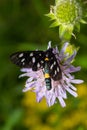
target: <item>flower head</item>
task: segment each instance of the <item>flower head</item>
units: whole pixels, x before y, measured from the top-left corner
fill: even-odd
[[[68,43],[65,43],[60,51],[59,51],[57,47],[53,48],[53,52],[60,66],[62,74],[62,78],[60,80],[54,81],[51,77],[51,83],[52,87],[51,90],[47,90],[46,86],[45,79],[44,75],[43,70],[42,68],[37,71],[34,71],[30,68],[24,68],[20,70],[25,73],[19,76],[22,77],[27,76],[28,78],[26,82],[25,87],[23,90],[23,92],[25,92],[29,90],[31,90],[36,93],[37,102],[40,102],[41,101],[43,97],[45,97],[48,105],[51,106],[58,101],[56,100],[58,99],[62,107],[65,107],[66,105],[64,99],[67,99],[67,96],[66,91],[67,91],[72,95],[75,97],[77,97],[76,88],[72,85],[75,84],[79,84],[83,82],[83,81],[79,79],[75,79],[75,77],[71,75],[71,73],[76,72],[80,70],[80,67],[74,67],[71,63],[76,55],[76,50],[74,51],[72,55],[68,55],[70,54],[67,52],[66,53],[66,49],[68,45]],[[52,46],[51,45],[49,42],[48,47],[48,48]]]
[[[83,6],[82,8],[83,2],[75,0],[55,0],[55,6],[51,6],[50,9],[50,13],[49,13],[45,16],[48,16],[52,21],[53,19],[53,22],[50,27],[60,26],[59,27],[59,34],[60,38],[65,40],[67,40],[65,41],[70,40],[71,36],[72,34],[73,36],[73,31],[75,26],[78,32],[80,29],[80,24],[79,24],[80,22],[85,23],[86,23],[83,19],[83,18],[85,14],[84,15],[85,10],[83,10]]]

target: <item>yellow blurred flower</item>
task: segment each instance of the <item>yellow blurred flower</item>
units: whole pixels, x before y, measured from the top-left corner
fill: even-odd
[[[81,97],[86,96],[87,98],[87,84],[80,84],[82,85],[78,85],[78,93],[79,97]]]
[[[45,100],[43,100],[40,104],[36,103],[35,98],[35,94],[31,92],[30,91],[25,93],[24,98],[22,102],[22,104],[25,108],[25,113],[24,122],[23,122],[25,127],[26,127],[30,130],[40,130],[38,129],[45,130],[75,130],[79,130],[81,128],[82,130],[86,130],[87,126],[87,100],[86,102],[87,93],[86,88],[87,90],[87,84],[81,84],[83,85],[78,85],[78,91],[79,97],[78,95],[77,101],[75,100],[77,104],[75,105],[74,101],[72,101],[73,106],[72,107],[68,106],[64,109],[61,109],[57,104],[52,107],[48,108],[45,102]]]

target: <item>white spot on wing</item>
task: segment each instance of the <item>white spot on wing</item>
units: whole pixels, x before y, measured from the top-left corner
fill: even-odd
[[[55,77],[55,74],[52,76]]]
[[[38,62],[37,65],[38,69],[40,66],[40,64]]]
[[[54,57],[51,57],[51,61],[53,58]]]
[[[30,55],[30,57],[33,56],[33,52],[31,52]]]
[[[57,72],[59,72],[59,68],[57,66]]]
[[[33,57],[32,60],[33,63],[35,63],[35,57]]]
[[[24,65],[25,65],[25,62],[21,63]]]
[[[20,61],[23,62],[25,61],[25,58],[24,58]]]
[[[41,53],[38,55],[41,56]]]
[[[46,54],[46,57],[48,57],[48,54]]]
[[[19,58],[23,57],[23,53],[21,53],[20,55],[19,53]]]
[[[51,70],[53,67],[53,63],[50,68]]]
[[[56,64],[55,60],[53,64],[56,65]]]
[[[55,74],[56,76],[57,72],[55,69]]]
[[[41,63],[44,63],[43,59],[42,61],[41,59]]]

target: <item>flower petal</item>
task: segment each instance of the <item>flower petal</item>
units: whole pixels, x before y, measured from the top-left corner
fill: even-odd
[[[60,55],[64,55],[64,53],[69,43],[68,42],[64,43],[64,44],[61,50],[60,51]]]
[[[76,50],[75,50],[73,54],[65,61],[65,64],[70,64],[70,63],[75,57],[77,53]]]
[[[37,102],[40,102],[42,99],[44,95],[44,93],[40,92],[39,91],[36,95],[36,98]]]
[[[70,81],[72,82],[70,83],[79,84],[84,82],[85,81],[78,79],[74,79]]]
[[[58,96],[59,101],[62,107],[65,107],[66,105],[62,97],[60,96]]]
[[[69,93],[75,97],[79,96],[78,95],[77,93],[72,90],[68,87],[66,87],[66,89]]]

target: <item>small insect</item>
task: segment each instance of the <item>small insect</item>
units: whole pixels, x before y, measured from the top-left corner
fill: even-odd
[[[45,81],[47,90],[51,90],[52,86],[51,81],[52,78],[55,81],[60,80],[62,77],[61,69],[58,63],[52,48],[50,48],[45,51],[25,51],[13,53],[10,57],[11,61],[18,66],[22,68],[32,68],[33,71],[39,71],[37,70],[41,69],[43,70],[43,74],[45,78]]]

